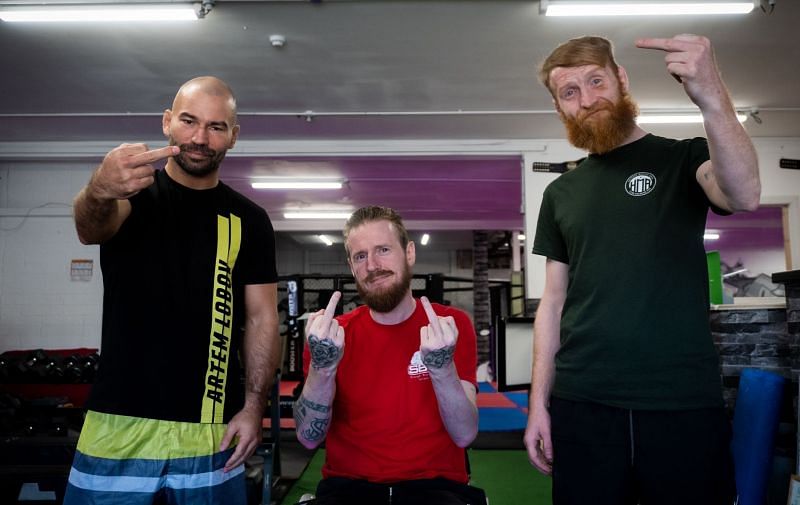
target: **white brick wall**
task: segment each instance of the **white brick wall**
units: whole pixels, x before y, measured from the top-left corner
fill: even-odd
[[[0,192],[4,213],[0,220],[0,352],[11,349],[36,348],[99,347],[100,340],[102,281],[99,269],[99,250],[97,246],[84,246],[77,240],[70,212],[71,199],[87,179],[92,168],[90,164],[74,164],[70,166],[27,165],[10,167],[10,162],[1,168]],[[70,263],[72,259],[94,259],[93,277],[90,282],[72,281],[70,277]],[[34,209],[28,217],[8,216],[17,209]]]

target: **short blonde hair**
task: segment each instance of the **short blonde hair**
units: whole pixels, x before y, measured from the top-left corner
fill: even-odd
[[[381,206],[365,206],[353,212],[346,222],[343,232],[346,250],[347,248],[347,240],[350,233],[353,229],[365,223],[384,220],[389,222],[393,227],[404,250],[410,241],[408,233],[403,223],[401,216],[393,209]]]

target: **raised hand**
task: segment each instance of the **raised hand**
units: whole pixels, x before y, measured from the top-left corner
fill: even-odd
[[[420,328],[420,354],[423,362],[429,370],[443,369],[452,363],[458,335],[458,331],[454,320],[452,316],[442,317],[437,315],[426,297],[421,297],[420,301],[428,317],[429,324]]]
[[[311,358],[311,366],[318,370],[335,370],[343,355],[344,347],[344,330],[334,318],[336,307],[341,296],[341,292],[335,291],[331,297],[326,309],[317,312],[309,317],[308,324],[306,328],[306,336]]]
[[[681,34],[670,38],[644,38],[636,40],[636,46],[640,48],[660,50],[666,52],[665,60],[668,72],[682,83],[687,94],[694,103],[704,111],[709,108],[720,106],[729,107],[730,99],[717,67],[711,42],[706,37],[688,34]]]
[[[154,183],[155,168],[151,165],[160,160],[179,154],[180,148],[176,146],[168,146],[150,151],[145,144],[123,144],[108,153],[99,167],[94,174],[90,183],[90,190],[92,195],[99,200],[116,200],[129,198]]]

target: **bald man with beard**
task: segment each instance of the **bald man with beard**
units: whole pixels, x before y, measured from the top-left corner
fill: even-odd
[[[101,363],[87,404],[88,409],[66,491],[64,504],[246,504],[244,463],[262,439],[261,423],[272,376],[278,365],[279,350],[274,232],[266,211],[219,181],[220,164],[239,136],[235,98],[228,84],[210,75],[188,81],[178,90],[171,108],[163,113],[162,130],[170,145],[152,150],[143,144],[124,144],[110,151],[73,202],[77,234],[83,244],[99,244],[104,285]],[[165,159],[163,170],[155,167]]]
[[[659,505],[731,505],[735,496],[730,448],[730,424],[723,406],[719,366],[708,323],[709,292],[703,237],[708,208],[723,215],[758,208],[760,187],[756,150],[739,122],[706,37],[680,35],[667,39],[639,39],[637,47],[664,51],[667,68],[702,112],[707,137],[682,140],[663,138],[647,133],[636,124],[637,107],[629,94],[629,75],[615,60],[610,41],[601,37],[580,37],[558,46],[543,63],[539,77],[551,95],[572,144],[588,152],[588,158],[545,188],[532,253],[546,256],[545,287],[536,316],[529,416],[524,439],[531,463],[544,474],[552,474],[554,504]]]

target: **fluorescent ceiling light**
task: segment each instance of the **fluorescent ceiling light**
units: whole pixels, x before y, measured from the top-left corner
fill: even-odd
[[[330,238],[325,235],[320,234],[318,237],[326,246],[332,246],[333,242]]]
[[[339,179],[334,180],[332,179],[300,179],[296,180],[276,178],[274,179],[257,179],[250,184],[253,189],[342,189],[343,181]]]
[[[430,235],[428,233],[424,233],[421,238],[420,242],[423,246],[427,245],[430,239]]]
[[[67,5],[18,8],[8,8],[0,9],[0,20],[8,22],[116,22],[189,21],[198,19],[197,13],[191,4],[129,4],[125,5]]]
[[[699,113],[680,114],[656,113],[642,113],[636,120],[638,124],[678,124],[699,123],[703,123],[703,116]],[[737,113],[737,118],[740,123],[746,122],[747,114]]]
[[[352,212],[331,211],[327,212],[323,211],[288,211],[284,213],[284,219],[325,219],[346,220],[351,216]]]
[[[695,15],[718,14],[745,14],[751,12],[755,6],[753,0],[720,2],[706,1],[697,2],[685,1],[611,1],[603,2],[591,1],[541,0],[540,5],[546,16],[620,16],[643,15]]]
[[[717,240],[720,238],[720,234],[715,232],[707,232],[703,235],[704,240]]]

